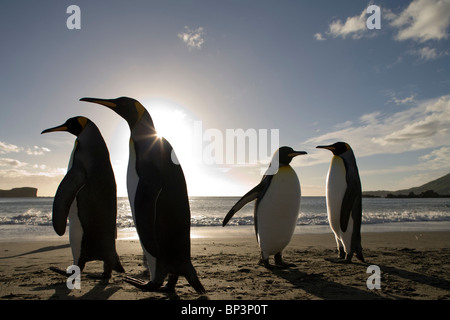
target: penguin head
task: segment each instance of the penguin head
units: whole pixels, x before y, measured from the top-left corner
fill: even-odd
[[[349,144],[344,142],[337,142],[331,145],[317,146],[316,148],[328,149],[329,150],[335,155],[338,156],[350,150],[352,150]]]
[[[89,121],[91,121],[87,118],[82,116],[78,116],[69,119],[63,124],[59,126],[47,129],[41,132],[41,134],[47,133],[50,132],[62,131],[66,131],[76,136],[79,136],[86,126]]]
[[[278,157],[279,166],[288,165],[289,165],[293,158],[299,155],[304,155],[308,153],[304,151],[296,151],[291,148],[292,147],[283,146],[278,149],[274,156],[274,158]]]
[[[126,97],[118,97],[120,98],[112,99],[86,98],[79,99],[83,101],[100,104],[114,111],[128,122],[130,129],[132,129],[138,121],[140,121],[144,114],[148,114],[147,110],[144,107],[140,102],[132,98]]]

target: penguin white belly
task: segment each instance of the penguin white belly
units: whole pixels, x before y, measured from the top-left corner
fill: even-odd
[[[128,195],[134,223],[136,223],[135,217],[134,206],[134,201],[138,183],[139,182],[139,178],[136,171],[136,155],[133,141],[131,140],[130,139],[129,146],[129,159],[127,173],[127,187]]]
[[[77,202],[75,198],[72,204],[69,211],[69,240],[72,252],[73,258],[73,264],[77,266],[81,253],[81,246],[83,235],[83,231],[81,223],[78,214]]]
[[[301,192],[299,180],[294,170],[289,166],[282,166],[273,177],[267,191],[259,203],[257,210],[257,220],[258,240],[264,259],[271,255],[281,252],[289,243],[294,232],[299,213]]]
[[[330,167],[327,179],[327,194],[326,198],[327,202],[327,208],[329,224],[337,239],[341,241],[344,245],[346,253],[347,251],[347,247],[350,248],[350,245],[353,227],[353,221],[351,215],[349,220],[346,232],[342,232],[340,225],[341,206],[347,186],[345,165],[341,157],[333,156]]]
[[[134,146],[134,142],[130,139],[129,148],[129,160],[127,174],[127,188],[129,200],[133,218],[134,223],[136,224],[134,204],[136,192],[139,180],[136,169],[136,154]],[[143,250],[145,256],[147,260],[148,267],[150,271],[151,275],[151,280],[154,280],[156,273],[156,258],[151,255],[144,247],[141,241],[141,246]]]

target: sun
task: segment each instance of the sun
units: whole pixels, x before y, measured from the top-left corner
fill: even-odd
[[[153,99],[143,102],[151,116],[157,133],[157,137],[161,139],[164,137],[172,146],[176,153],[182,163],[187,165],[192,162],[190,155],[192,155],[193,130],[194,118],[193,114],[188,110],[181,106],[171,101],[160,99]]]
[[[186,134],[189,134],[190,128],[189,128],[186,114],[182,110],[174,109],[165,109],[159,108],[152,111],[151,114],[154,123],[158,139],[163,137],[170,141],[177,142],[186,138]]]
[[[181,165],[186,181],[189,196],[205,196],[234,195],[244,193],[246,190],[230,175],[222,170],[214,164],[205,163],[203,160],[203,133],[199,131],[198,123],[203,123],[194,113],[184,107],[167,100],[150,99],[152,100],[142,101],[151,116],[159,139],[163,137],[171,144],[175,153],[172,157],[173,162]]]

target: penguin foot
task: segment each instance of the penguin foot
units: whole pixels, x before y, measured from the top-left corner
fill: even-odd
[[[356,254],[357,259],[364,263],[366,262],[362,253],[363,252],[360,252]]]
[[[70,276],[65,272],[67,271],[60,269],[56,267],[49,267],[50,270],[55,272],[66,277]]]
[[[344,262],[347,263],[352,263],[352,259],[354,252],[353,251],[349,252],[348,254],[346,254]]]
[[[351,263],[351,260],[349,261],[345,259],[339,258],[324,258],[324,260],[335,263],[343,264],[347,264]]]
[[[346,253],[343,247],[339,247],[338,252],[338,259],[345,259],[346,257]]]
[[[338,247],[338,254],[337,258],[325,258],[326,261],[329,261],[334,263],[347,264],[352,263],[351,258],[352,260],[353,254],[353,252],[347,254],[344,249],[343,247]]]
[[[91,279],[102,280],[109,280],[111,277],[111,273],[102,273],[101,275],[97,274],[90,274],[86,276]]]
[[[151,281],[147,282],[134,278],[128,276],[126,277],[125,277],[124,281],[134,286],[139,289],[144,290],[142,291],[153,292],[158,291],[158,290],[160,287],[161,286],[154,283]]]
[[[175,291],[175,287],[177,283],[178,279],[178,275],[172,274],[170,274],[168,278],[168,280],[165,286],[160,289],[159,291],[166,293],[174,293]]]
[[[175,287],[173,286],[169,286],[167,283],[166,285],[158,290],[158,292],[169,293],[175,293]]]
[[[284,262],[280,253],[279,253],[274,256],[275,260],[275,265],[280,268],[285,268],[294,267],[297,265],[290,263],[288,263]]]
[[[170,287],[172,286],[165,285],[165,286],[160,288],[157,290],[153,290],[151,291],[156,291],[164,293],[175,293],[175,287]]]
[[[274,269],[274,265],[273,267],[269,262],[269,259],[263,259],[261,258],[258,263],[258,265],[261,265],[270,270]]]
[[[295,267],[296,265],[291,263],[287,263],[283,261],[279,262],[276,262],[275,265],[276,267],[284,269],[286,268]]]

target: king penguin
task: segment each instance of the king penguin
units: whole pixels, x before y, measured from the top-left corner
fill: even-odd
[[[168,274],[169,278],[164,291],[174,291],[179,275],[184,276],[198,293],[205,293],[204,289],[191,262],[190,239],[190,209],[186,184],[184,174],[171,145],[166,139],[158,137],[151,116],[140,102],[127,96],[114,99],[81,98],[81,101],[95,103],[108,107],[126,120],[131,130],[131,136],[129,144],[129,161],[127,175],[127,186],[129,199],[134,221],[147,262],[151,276],[151,281],[145,282],[127,276],[125,280],[129,283],[145,291],[155,291],[159,289]]]
[[[361,241],[362,201],[362,192],[361,183],[355,157],[350,145],[344,142],[337,142],[331,145],[316,147],[330,150],[333,154],[327,177],[326,196],[327,209],[330,226],[335,235],[337,246],[339,253],[338,257],[341,261],[350,262],[354,253],[358,259],[364,262]]]
[[[73,257],[73,262],[82,271],[87,261],[100,260],[104,262],[103,278],[110,278],[113,270],[123,273],[124,271],[116,251],[115,241],[116,237],[116,219],[117,209],[116,184],[107,147],[97,126],[87,118],[79,116],[68,119],[63,125],[44,130],[42,133],[65,131],[77,136],[68,167],[67,173],[60,184],[54,198],[52,217],[53,228],[60,237],[65,233],[67,221],[69,217],[69,239]],[[51,269],[61,274],[66,275],[62,270],[52,267]]]
[[[261,258],[260,263],[267,268],[273,268],[269,262],[269,255],[275,255],[275,265],[282,267],[288,267],[292,264],[285,263],[282,258],[282,251],[289,243],[294,232],[299,213],[301,194],[301,189],[299,180],[296,173],[289,164],[295,156],[307,154],[305,151],[294,151],[291,147],[282,146],[273,155],[269,168],[259,184],[247,193],[232,207],[223,220],[224,227],[237,211],[238,211],[246,204],[256,199],[254,214],[254,223],[256,236],[261,252]]]

